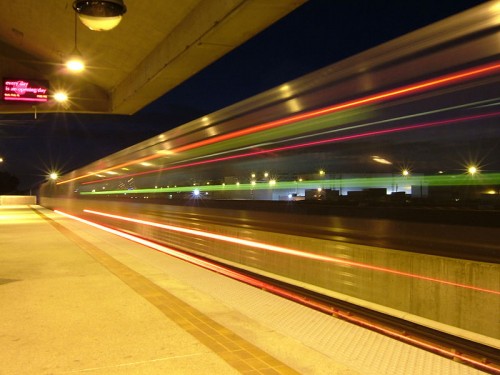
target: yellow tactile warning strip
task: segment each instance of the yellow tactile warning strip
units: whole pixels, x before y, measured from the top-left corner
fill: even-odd
[[[152,282],[148,279],[110,256],[100,249],[57,222],[48,217],[38,210],[30,208],[62,234],[76,244],[140,295],[156,307],[166,316],[214,352],[236,370],[244,374],[300,374],[283,363],[216,322],[205,315]]]

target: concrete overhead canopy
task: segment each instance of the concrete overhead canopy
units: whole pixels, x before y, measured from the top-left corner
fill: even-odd
[[[0,0],[0,74],[2,78],[48,80],[50,89],[48,102],[36,104],[38,112],[56,112],[60,111],[86,113],[133,114],[264,29],[302,4],[307,0],[124,0],[127,10],[121,22],[115,29],[108,31],[91,31],[77,20],[72,5],[74,0]],[[64,66],[64,60],[75,48],[75,43],[86,63],[87,69],[79,74],[69,73]],[[12,103],[0,100],[0,114],[33,112],[33,104]],[[69,101],[63,105],[51,100],[50,94],[58,90],[68,91]]]

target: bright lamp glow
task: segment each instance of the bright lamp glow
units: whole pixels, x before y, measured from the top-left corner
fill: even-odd
[[[54,99],[58,102],[64,102],[68,100],[68,97],[66,93],[62,92],[58,92],[54,94]]]
[[[469,166],[467,170],[467,171],[470,175],[474,175],[479,172],[478,171],[478,170],[476,166]]]
[[[76,72],[82,71],[84,69],[84,65],[82,61],[76,60],[69,60],[66,65],[69,70]]]
[[[126,7],[122,0],[76,0],[73,4],[73,8],[77,13],[81,22],[91,30],[98,31],[105,31],[113,29],[121,22],[122,16],[126,11]]]
[[[73,52],[70,56],[65,65],[71,72],[80,72],[84,70],[85,66],[85,65],[81,56],[78,52]]]

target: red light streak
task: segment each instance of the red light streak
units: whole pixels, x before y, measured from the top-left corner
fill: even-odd
[[[469,121],[498,116],[500,112],[495,112],[473,116],[437,121],[426,123],[415,124],[401,127],[387,129],[367,132],[310,142],[255,151],[250,152],[194,162],[181,164],[174,166],[119,176],[112,177],[81,183],[85,185],[117,179],[125,178],[172,170],[219,162],[271,153],[295,149],[304,148],[338,142],[347,141],[363,138],[412,130],[429,127],[447,125],[452,123]]]
[[[85,209],[84,212],[96,215],[140,224],[201,237],[209,238],[217,240],[236,244],[258,249],[290,255],[308,259],[344,265],[402,276],[420,280],[429,281],[441,284],[493,294],[500,295],[500,291],[491,290],[470,285],[425,276],[373,265],[327,256],[310,253],[303,251],[247,240],[237,238],[188,228],[175,226],[122,216]]]
[[[456,358],[466,363],[496,373],[500,372],[496,366],[485,363],[454,351],[450,349],[446,349],[423,341],[415,337],[411,337],[406,334],[394,331],[355,316],[348,312],[341,311],[329,305],[316,301],[312,300],[288,290],[279,287],[239,273],[235,271],[167,247],[118,230],[113,229],[76,216],[71,215],[55,209],[54,212],[66,217],[129,240],[190,263],[264,290],[307,306],[328,314],[339,317],[354,324],[373,330],[402,341],[430,351],[435,352],[450,358]],[[84,211],[92,213],[94,211],[86,210]],[[112,217],[117,215],[108,215]]]
[[[488,73],[491,74],[500,68],[500,62],[492,63],[447,75],[433,79],[376,94],[362,98],[334,105],[320,109],[254,126],[230,133],[206,139],[170,150],[171,153],[177,153],[195,148],[238,137],[289,124],[294,122],[301,121],[355,107],[382,101],[430,89],[439,87],[445,84],[453,84],[462,80],[474,78]],[[96,172],[90,173],[70,179],[57,182],[58,185],[81,179],[89,176],[134,164],[144,161],[162,157],[164,155],[150,155],[150,156],[127,162]]]
[[[376,94],[362,98],[331,106],[278,120],[273,121],[234,132],[214,137],[173,149],[171,152],[176,153],[226,140],[245,135],[255,133],[295,122],[300,121],[346,109],[355,107],[405,95],[426,89],[440,86],[446,83],[451,83],[475,76],[494,71],[500,68],[500,63],[491,64],[467,70],[433,79],[396,89]]]

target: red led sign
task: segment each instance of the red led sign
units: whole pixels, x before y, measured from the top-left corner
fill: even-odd
[[[3,100],[15,102],[47,102],[48,98],[48,82],[40,80],[12,79],[3,79]]]

